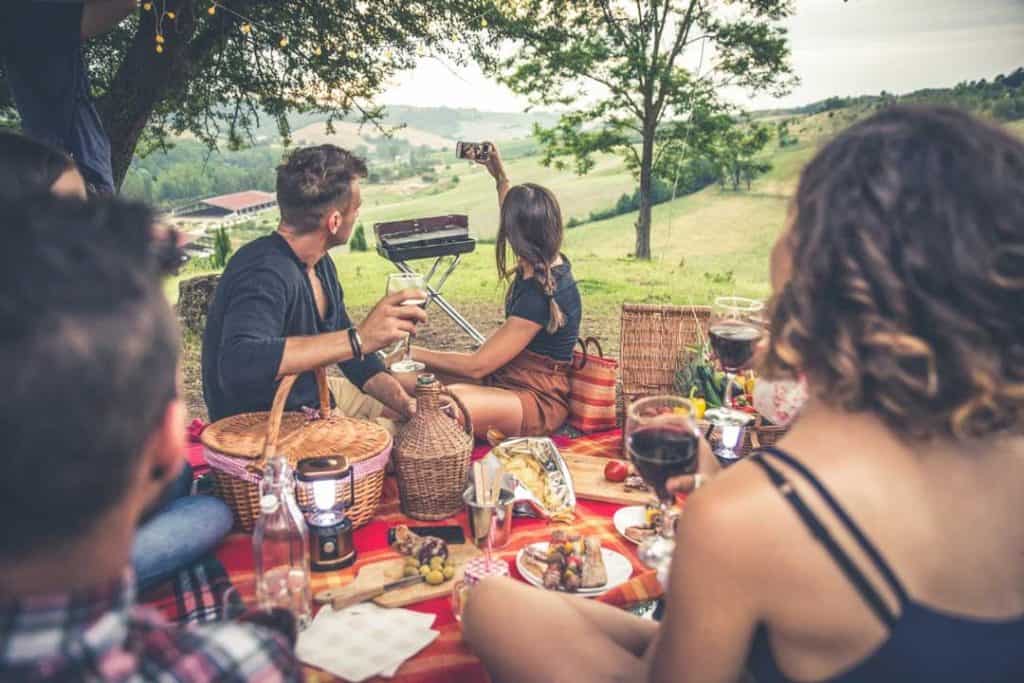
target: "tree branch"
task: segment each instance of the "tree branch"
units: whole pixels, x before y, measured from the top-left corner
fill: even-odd
[[[674,45],[670,52],[659,82],[660,86],[659,92],[654,109],[659,120],[663,113],[663,106],[668,93],[667,85],[673,69],[675,61],[685,46],[694,21],[694,9],[700,4],[700,0],[691,0],[682,23],[679,28]]]

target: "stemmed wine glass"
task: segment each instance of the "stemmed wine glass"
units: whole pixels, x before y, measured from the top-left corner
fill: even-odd
[[[409,289],[426,290],[426,283],[422,275],[414,273],[393,273],[388,275],[386,291],[388,295]],[[425,369],[425,364],[411,359],[411,340],[412,336],[410,333],[405,340],[405,351],[403,359],[392,364],[391,371],[398,373],[412,373],[419,372]],[[403,306],[415,306],[426,307],[427,299],[411,299],[402,302]],[[388,353],[396,352],[403,342],[399,341],[390,349]]]
[[[673,477],[695,473],[698,467],[699,433],[694,417],[693,405],[689,400],[674,396],[655,396],[634,401],[629,407],[625,428],[627,452],[642,479],[654,489],[659,502],[660,520],[656,534],[644,540],[638,548],[638,556],[645,565],[663,572],[667,570],[674,548],[674,525],[669,515],[676,496],[667,489],[667,481]]]
[[[754,419],[747,413],[732,408],[732,390],[736,373],[749,363],[763,335],[763,323],[761,316],[764,307],[762,302],[748,298],[729,296],[716,298],[713,304],[709,332],[711,346],[726,377],[726,388],[722,407],[707,411],[705,415],[709,422],[720,429],[720,439],[715,451],[716,457],[725,464],[736,461],[739,456],[734,450],[742,436],[743,428]]]

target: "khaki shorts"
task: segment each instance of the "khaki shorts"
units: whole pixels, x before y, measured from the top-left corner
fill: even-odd
[[[385,406],[377,400],[361,391],[345,377],[328,377],[328,384],[335,401],[337,411],[348,417],[367,420],[378,424],[388,430],[392,436],[397,435],[397,425],[394,421],[381,416]]]

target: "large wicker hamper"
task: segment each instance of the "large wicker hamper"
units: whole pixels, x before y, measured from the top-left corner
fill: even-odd
[[[355,503],[347,512],[355,528],[363,525],[373,517],[379,503],[392,444],[391,436],[385,429],[373,423],[331,414],[331,400],[324,368],[315,371],[318,386],[321,418],[312,420],[302,413],[285,413],[284,406],[298,375],[285,376],[280,380],[270,412],[246,413],[222,419],[208,426],[201,435],[204,453],[215,477],[217,494],[232,508],[237,530],[251,531],[259,514],[260,483],[266,459],[277,453],[282,453],[293,467],[302,459],[327,455],[344,455],[352,466],[355,479]],[[346,480],[337,484],[339,499],[348,499]],[[307,503],[300,496],[299,505]]]
[[[626,407],[633,401],[649,396],[674,393],[674,383],[679,354],[685,347],[696,347],[706,338],[711,315],[710,306],[649,305],[645,304],[622,304],[620,323],[620,382],[618,408],[620,425],[623,421]],[[787,431],[786,427],[765,424],[760,417],[745,431],[742,447],[737,449],[741,457],[761,447],[772,445]],[[717,434],[710,432],[709,439],[714,440]],[[701,425],[706,430],[708,425]]]

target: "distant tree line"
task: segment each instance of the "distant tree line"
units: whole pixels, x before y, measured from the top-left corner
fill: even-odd
[[[943,105],[959,107],[973,112],[985,114],[1002,121],[1011,121],[1024,118],[1024,67],[1019,67],[1009,74],[1000,74],[991,80],[984,79],[962,82],[951,88],[936,88],[924,89],[901,95],[894,94],[883,91],[877,95],[866,95],[851,97],[832,97],[800,107],[778,110],[770,110],[758,113],[766,115],[776,114],[807,115],[822,113],[850,107],[865,106],[879,107],[897,103]]]
[[[212,152],[203,144],[189,140],[181,140],[165,152],[136,157],[126,175],[122,190],[124,196],[167,207],[174,207],[202,198],[246,190],[275,191],[276,167],[281,160],[282,150],[279,146],[264,146],[233,152]]]

